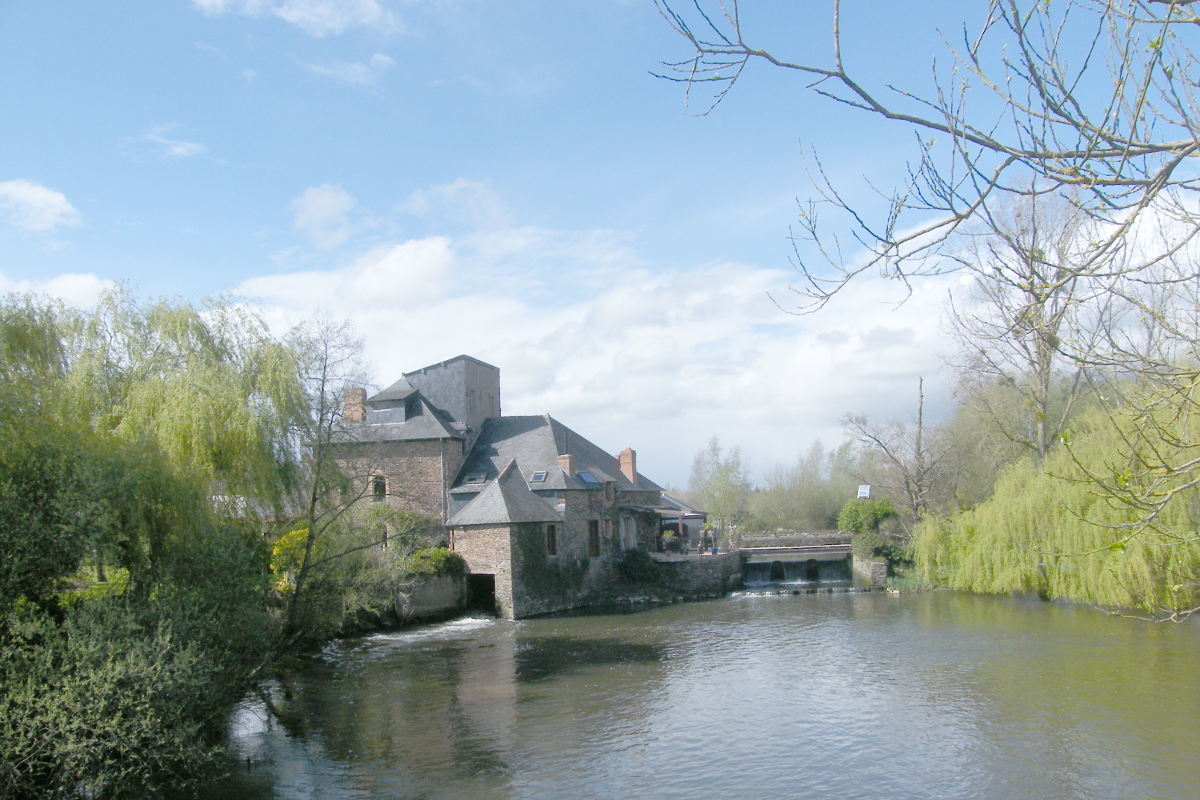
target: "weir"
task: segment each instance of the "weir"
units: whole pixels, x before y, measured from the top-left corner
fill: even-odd
[[[848,581],[852,578],[851,546],[838,544],[789,547],[761,547],[741,548],[746,560],[743,566],[743,582],[748,585],[772,583]]]

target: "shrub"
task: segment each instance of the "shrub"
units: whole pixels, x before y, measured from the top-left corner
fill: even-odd
[[[884,520],[898,516],[891,502],[885,498],[854,499],[847,502],[839,513],[837,522],[840,529],[860,534],[878,532],[880,523]]]
[[[628,582],[634,584],[644,584],[652,582],[657,576],[657,566],[647,551],[640,549],[626,550],[620,566],[622,577]]]
[[[419,550],[413,553],[409,560],[409,570],[410,575],[426,576],[460,574],[466,572],[466,564],[461,555],[456,552],[444,547],[438,547]]]

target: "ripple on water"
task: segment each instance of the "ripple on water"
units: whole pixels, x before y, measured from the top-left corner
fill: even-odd
[[[1200,796],[1200,762],[1195,751],[1200,715],[1200,643],[1194,626],[1156,627],[1080,609],[1018,600],[932,593],[894,598],[879,594],[743,595],[716,602],[671,605],[633,614],[561,617],[514,622],[471,618],[339,643],[291,676],[292,708],[303,722],[289,730],[268,722],[250,704],[234,715],[235,745],[256,767],[210,790],[206,797],[303,799],[357,797],[488,798],[942,798],[1167,798]]]

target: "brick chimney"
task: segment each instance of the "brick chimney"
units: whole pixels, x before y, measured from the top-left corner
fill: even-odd
[[[573,475],[575,471],[575,467],[573,457],[569,454],[562,454],[557,457],[558,464],[561,469],[569,475]]]
[[[637,484],[638,482],[636,466],[636,454],[634,450],[630,448],[626,448],[619,454],[620,468],[622,472],[632,483]]]
[[[345,389],[343,396],[343,420],[350,423],[361,423],[365,421],[365,410],[366,392],[364,388],[354,387]]]

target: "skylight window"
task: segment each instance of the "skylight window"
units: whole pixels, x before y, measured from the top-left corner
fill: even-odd
[[[547,471],[538,471],[534,472],[530,479],[530,483],[538,483],[545,482],[547,475]]]
[[[482,484],[485,479],[485,473],[470,473],[464,477],[464,482],[468,484]]]
[[[578,478],[585,483],[592,484],[598,484],[597,480],[590,472],[582,471],[577,473]]]

